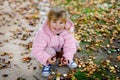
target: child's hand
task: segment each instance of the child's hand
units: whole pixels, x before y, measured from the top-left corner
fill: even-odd
[[[56,57],[52,57],[48,58],[48,63],[54,65],[56,62]]]
[[[65,65],[69,63],[69,60],[64,57],[62,57],[60,61],[61,63],[61,65]]]

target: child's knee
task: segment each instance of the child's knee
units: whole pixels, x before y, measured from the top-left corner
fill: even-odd
[[[52,56],[56,55],[56,53],[55,49],[51,47],[47,47],[45,50],[46,52]]]

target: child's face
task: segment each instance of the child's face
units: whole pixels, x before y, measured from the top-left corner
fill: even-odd
[[[51,20],[50,23],[50,27],[53,33],[58,34],[62,32],[65,28],[65,22],[60,19],[56,20]]]

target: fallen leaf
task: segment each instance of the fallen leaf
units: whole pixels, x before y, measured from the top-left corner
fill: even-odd
[[[29,57],[25,57],[21,59],[26,62],[30,62],[31,60],[31,58]]]
[[[117,56],[117,58],[120,62],[120,56]]]
[[[2,74],[3,77],[8,77],[8,74]]]
[[[0,55],[0,56],[4,56],[9,55],[5,52],[1,52]]]

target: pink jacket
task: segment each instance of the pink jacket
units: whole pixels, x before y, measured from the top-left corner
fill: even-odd
[[[76,41],[73,34],[66,30],[63,31],[59,36],[55,34],[52,32],[51,31],[48,26],[46,22],[43,24],[42,30],[37,32],[34,39],[32,49],[32,54],[40,63],[44,65],[49,65],[46,63],[49,57],[50,57],[52,56],[48,54],[50,53],[45,52],[45,48],[47,47],[51,47],[55,49],[57,51],[59,51],[62,47],[63,49],[64,55],[62,56],[64,56],[70,61],[72,61],[74,56],[74,52],[75,53],[77,49],[76,48]],[[68,19],[67,21],[67,25],[72,25],[70,26],[74,27],[73,23]]]

